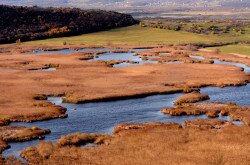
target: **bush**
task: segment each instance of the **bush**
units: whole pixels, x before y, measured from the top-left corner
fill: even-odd
[[[215,54],[220,54],[221,52],[222,51],[218,48],[217,47],[214,51]]]

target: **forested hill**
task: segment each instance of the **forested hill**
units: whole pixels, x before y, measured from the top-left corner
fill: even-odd
[[[132,16],[115,12],[98,10],[85,10],[69,8],[50,8],[28,7],[16,7],[10,6],[0,5],[0,43],[8,43],[15,42],[20,39],[22,41],[48,38],[53,37],[66,36],[75,35],[92,32],[104,30],[113,28],[127,26],[132,25],[138,22],[132,18]]]

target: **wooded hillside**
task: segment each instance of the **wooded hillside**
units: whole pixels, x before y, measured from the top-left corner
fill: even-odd
[[[73,8],[50,8],[28,7],[14,7],[10,6],[0,5],[0,43],[8,43],[15,42],[20,39],[22,41],[48,38],[55,37],[75,35],[92,32],[104,30],[113,28],[127,26],[132,25],[138,22],[132,18],[132,16],[115,12],[98,10],[84,10]]]

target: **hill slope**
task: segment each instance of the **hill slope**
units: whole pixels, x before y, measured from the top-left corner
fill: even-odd
[[[75,35],[92,32],[118,27],[129,26],[138,22],[132,18],[132,16],[115,12],[111,12],[98,10],[85,10],[66,8],[49,8],[27,7],[15,7],[5,6],[1,5],[0,8],[0,43],[15,42],[18,38],[22,41],[54,37],[64,36]]]

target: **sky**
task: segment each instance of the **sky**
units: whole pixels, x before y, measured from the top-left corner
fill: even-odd
[[[153,8],[173,8],[177,9],[188,8],[224,8],[249,8],[250,6],[250,0],[0,0],[0,4],[12,5],[25,6],[35,6],[35,5],[39,6],[48,7],[48,6],[57,7],[65,6],[68,7],[91,8],[95,8],[106,9],[104,8],[114,9],[125,8],[123,9],[130,8],[140,8],[144,9]]]

